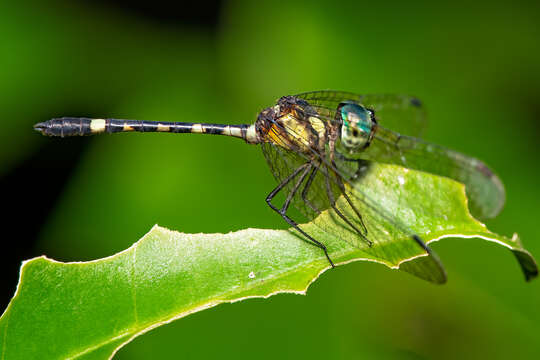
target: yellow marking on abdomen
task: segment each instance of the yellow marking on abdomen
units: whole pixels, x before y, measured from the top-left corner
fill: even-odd
[[[106,125],[106,120],[104,119],[92,119],[90,123],[90,129],[92,133],[100,133],[105,131]]]
[[[242,131],[241,129],[237,127],[233,127],[227,126],[226,128],[225,126],[223,133],[221,134],[235,137],[242,137]]]
[[[157,131],[160,132],[169,132],[170,130],[170,126],[161,124],[162,123],[158,123],[157,126]]]
[[[134,131],[134,128],[132,126],[125,124],[124,123],[123,128],[122,130],[127,132],[128,131]]]
[[[254,125],[250,125],[246,131],[246,141],[249,143],[255,144],[259,142],[260,141],[256,129]]]
[[[191,129],[191,133],[203,133],[203,128],[201,124],[193,124]]]

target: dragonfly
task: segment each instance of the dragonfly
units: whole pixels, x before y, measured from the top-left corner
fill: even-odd
[[[424,241],[405,224],[369,197],[361,186],[362,171],[372,162],[393,164],[450,178],[465,184],[471,214],[481,219],[494,217],[500,212],[505,200],[505,191],[501,181],[482,161],[420,139],[426,125],[426,117],[420,101],[415,97],[403,95],[361,95],[347,92],[324,90],[280,97],[276,104],[261,111],[253,124],[234,125],[202,123],[150,121],[105,118],[61,117],[38,123],[33,128],[44,135],[62,137],[127,132],[156,132],[224,135],[243,139],[247,144],[261,145],[264,156],[278,184],[266,197],[266,203],[309,242],[322,250],[331,267],[335,266],[322,239],[317,239],[302,228],[289,212],[292,203],[309,221],[326,210],[330,211],[355,233],[352,244],[360,248],[373,246],[374,240],[357,204],[370,209],[380,218],[392,224],[398,234],[414,240],[427,254],[433,254]],[[281,206],[274,205],[273,199],[282,192],[285,198]],[[337,207],[337,198],[342,198],[348,209]]]

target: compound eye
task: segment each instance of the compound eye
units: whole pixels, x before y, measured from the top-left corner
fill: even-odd
[[[363,149],[368,146],[372,135],[374,124],[373,116],[372,112],[362,106],[355,103],[343,103],[337,108],[342,121],[341,138],[344,145],[351,150]]]

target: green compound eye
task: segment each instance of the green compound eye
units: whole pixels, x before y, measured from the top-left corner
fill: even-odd
[[[367,147],[372,136],[373,129],[375,122],[371,112],[362,106],[354,103],[343,103],[339,108],[340,115],[342,120],[341,139],[345,146],[350,149],[358,149]]]

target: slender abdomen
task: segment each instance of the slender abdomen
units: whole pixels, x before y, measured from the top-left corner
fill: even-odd
[[[84,136],[102,133],[133,132],[157,132],[180,133],[192,133],[213,134],[230,136],[242,138],[248,142],[256,142],[254,127],[249,125],[232,125],[176,122],[161,122],[117,119],[99,119],[85,118],[63,117],[36,124],[33,128],[44,135],[51,136],[65,137],[70,136]]]

